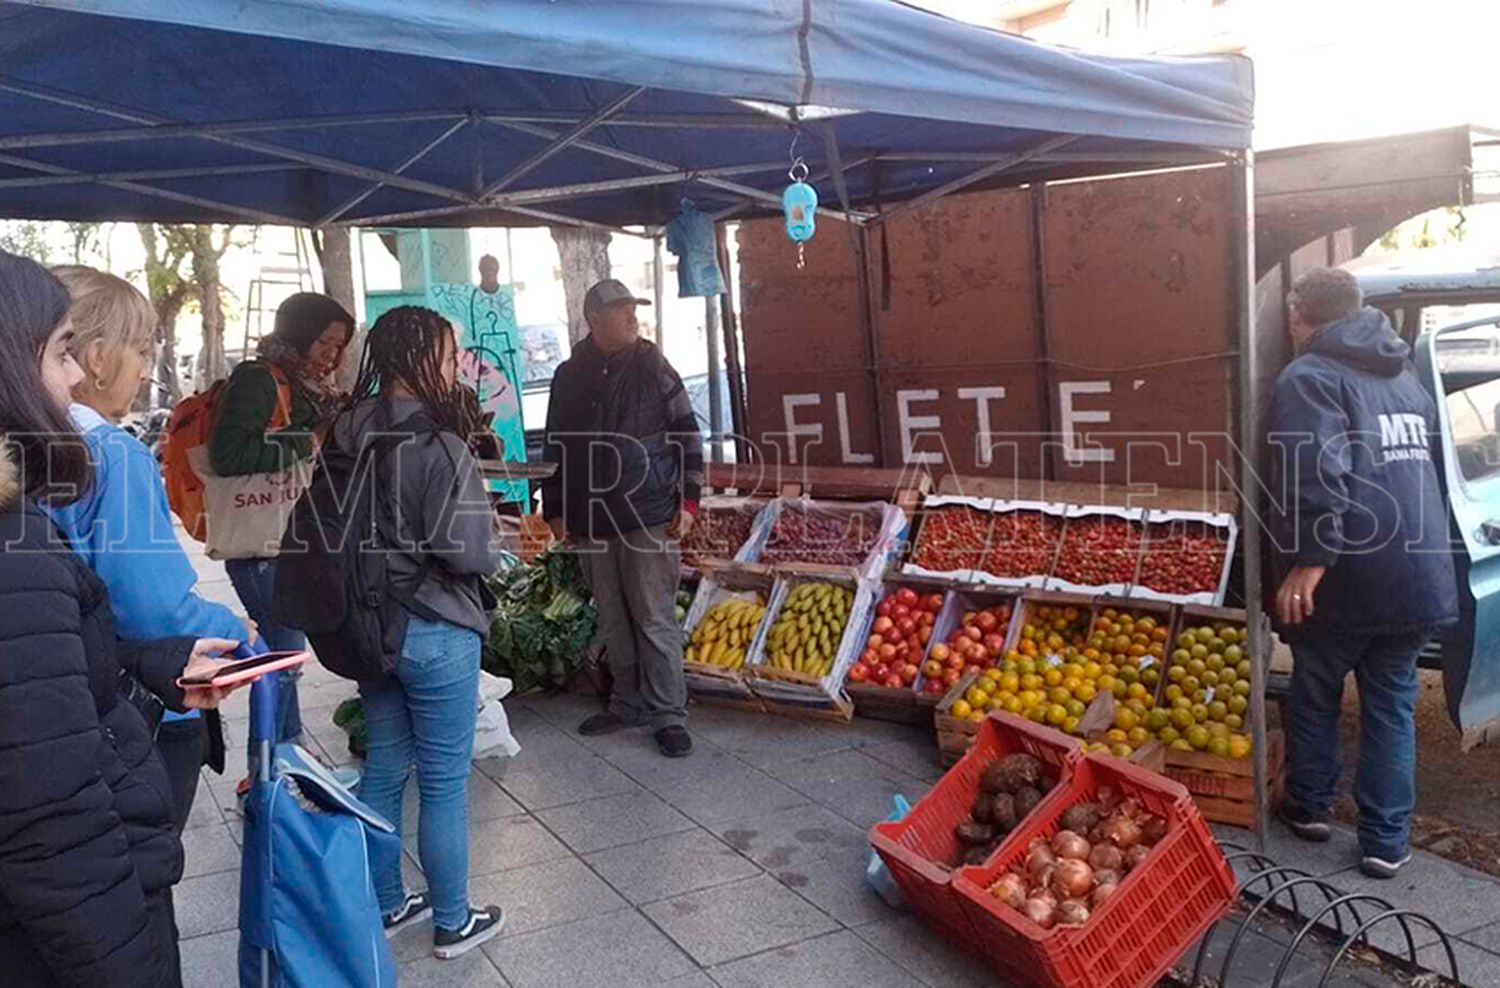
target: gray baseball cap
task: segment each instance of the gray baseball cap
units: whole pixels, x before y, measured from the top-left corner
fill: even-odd
[[[621,282],[615,279],[606,279],[595,284],[588,290],[584,302],[584,313],[596,311],[620,302],[632,302],[636,305],[651,305],[649,300],[637,297]]]

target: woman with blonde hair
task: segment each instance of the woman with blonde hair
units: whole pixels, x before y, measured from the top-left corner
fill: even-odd
[[[117,635],[128,641],[175,637],[242,638],[255,627],[222,605],[205,600],[195,592],[197,573],[177,540],[157,462],[145,445],[117,425],[132,407],[153,366],[157,316],[146,297],[122,278],[84,266],[63,266],[52,270],[70,293],[71,352],[82,371],[82,380],[74,386],[70,417],[85,439],[94,467],[94,485],[76,501],[53,511],[54,518],[77,552],[108,588]],[[176,830],[184,828],[192,807],[201,766],[206,762],[221,773],[224,766],[224,745],[218,714],[161,710],[155,745],[166,765],[173,795]],[[136,698],[151,712],[152,698],[137,693]]]

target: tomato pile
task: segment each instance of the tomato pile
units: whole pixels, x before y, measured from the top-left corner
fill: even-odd
[[[926,510],[912,555],[912,561],[925,569],[937,572],[967,571],[979,567],[984,557],[993,515],[966,505],[950,505]]]
[[[993,576],[1003,578],[1018,578],[1049,575],[1063,526],[1062,518],[1042,512],[1026,510],[999,513],[995,518],[989,541],[982,560],[977,568]]]
[[[1143,533],[1139,523],[1111,515],[1089,515],[1069,519],[1063,537],[1063,542],[1053,575],[1074,584],[1088,586],[1131,583],[1134,579]]]
[[[944,642],[934,644],[922,669],[924,691],[940,695],[966,675],[994,668],[1003,654],[1012,613],[1011,604],[1001,603],[964,613],[957,626],[949,634]]]
[[[872,514],[856,511],[836,513],[825,510],[809,510],[784,506],[777,515],[761,557],[761,562],[772,563],[802,562],[846,566],[858,566],[864,563],[873,549],[878,537],[878,521]]]
[[[701,510],[681,547],[682,557],[690,565],[696,565],[702,558],[732,559],[750,537],[755,515],[754,510],[722,509]]]
[[[1217,528],[1198,522],[1170,522],[1149,525],[1145,554],[1141,565],[1139,583],[1157,592],[1186,595],[1217,592],[1228,547]]]
[[[875,620],[865,650],[847,673],[849,680],[894,688],[913,688],[917,682],[937,614],[944,599],[940,593],[919,594],[916,590],[907,587],[894,590],[877,604]],[[947,689],[939,676],[937,694]]]

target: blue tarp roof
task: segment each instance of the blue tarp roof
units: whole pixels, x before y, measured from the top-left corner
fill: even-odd
[[[1253,100],[1250,63],[1238,57],[1143,59],[1082,55],[957,22],[889,0],[490,0],[0,0],[0,216],[94,220],[485,223],[545,222],[559,216],[614,225],[662,222],[686,193],[708,211],[764,210],[784,184],[793,132],[826,204],[836,201],[826,130],[833,135],[852,201],[890,203],[941,187],[995,161],[993,182],[1207,159],[1249,146]],[[558,151],[562,134],[581,138]]]

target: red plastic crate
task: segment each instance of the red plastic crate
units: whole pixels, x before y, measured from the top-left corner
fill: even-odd
[[[952,885],[971,922],[975,936],[992,968],[1008,982],[1040,988],[1144,988],[1155,984],[1210,925],[1227,913],[1235,900],[1235,877],[1185,787],[1121,760],[1090,753],[1076,767],[1064,791],[1054,790],[985,865],[959,869]],[[1167,833],[1140,866],[1126,877],[1115,894],[1082,926],[1045,930],[989,895],[988,889],[999,876],[1024,857],[1031,840],[1056,834],[1062,812],[1078,802],[1093,799],[1101,785],[1111,785],[1124,795],[1139,797],[1145,809],[1167,820]]]
[[[1013,753],[1028,753],[1040,759],[1058,779],[1031,816],[1035,818],[1056,795],[1065,791],[1075,765],[1082,761],[1083,751],[1077,740],[1019,717],[996,711],[981,723],[976,743],[911,810],[903,820],[876,824],[869,835],[873,847],[885,862],[911,910],[933,928],[965,950],[974,950],[973,928],[950,883],[962,850],[953,830],[969,814],[975,800],[983,770],[992,761]],[[1026,828],[1020,824],[999,850]]]

